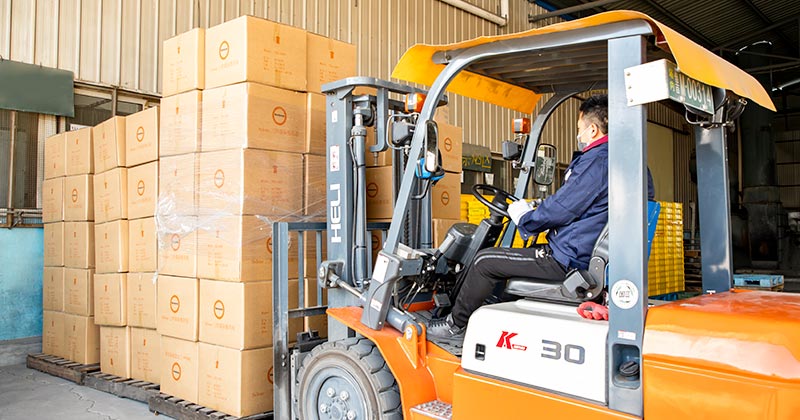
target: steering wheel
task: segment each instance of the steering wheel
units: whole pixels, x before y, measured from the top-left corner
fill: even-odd
[[[509,204],[507,200],[518,201],[519,199],[507,192],[494,186],[486,184],[477,184],[472,187],[472,192],[476,199],[483,204],[493,212],[502,216],[509,218],[508,209]],[[495,196],[491,202],[481,195],[481,191],[485,191],[490,193]]]

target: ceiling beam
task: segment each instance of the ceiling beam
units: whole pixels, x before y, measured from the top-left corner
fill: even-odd
[[[775,24],[750,0],[740,0],[743,2],[769,27]],[[797,51],[797,48],[793,42],[781,31],[776,27],[772,28],[770,32],[776,35],[788,48],[792,52]]]
[[[595,0],[590,2],[575,6],[557,10],[541,14],[528,16],[528,22],[533,23],[553,17],[567,15],[574,13],[617,2],[622,0]]]
[[[721,45],[714,47],[714,50],[719,50],[724,48],[728,48],[746,41],[751,40],[760,35],[764,33],[797,21],[800,19],[800,13],[799,13],[785,19],[755,31],[751,31],[746,35],[727,42]]]
[[[685,31],[706,45],[704,46],[709,47],[716,44],[704,35],[693,28],[689,25],[684,22],[672,13],[658,3],[652,0],[641,0],[645,3],[652,7],[658,11],[662,14],[666,16],[676,23]]]

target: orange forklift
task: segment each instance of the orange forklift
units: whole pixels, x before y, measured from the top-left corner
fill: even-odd
[[[328,338],[311,343],[302,341],[290,352],[284,326],[288,318],[322,312],[323,306],[289,312],[282,281],[275,281],[275,417],[283,419],[639,419],[800,419],[800,297],[790,294],[732,289],[732,264],[726,136],[747,104],[775,110],[769,95],[753,77],[641,12],[615,11],[515,34],[481,38],[449,45],[416,45],[404,53],[392,77],[431,88],[426,93],[402,84],[361,77],[327,84],[327,223],[322,224],[327,255],[318,262],[317,285],[327,291]],[[572,270],[563,281],[522,278],[509,279],[504,292],[516,299],[485,305],[472,314],[461,345],[431,342],[425,336],[429,319],[445,314],[478,250],[495,246],[511,246],[515,228],[507,215],[508,199],[525,198],[532,183],[552,183],[553,170],[540,136],[554,109],[575,95],[607,88],[609,99],[609,221],[595,248],[589,270]],[[686,119],[694,128],[697,158],[703,295],[658,306],[648,300],[647,266],[653,213],[646,200],[647,103],[670,100],[685,110]],[[491,212],[480,224],[455,224],[438,247],[431,246],[431,187],[442,175],[437,124],[432,120],[437,106],[446,102],[446,91],[532,115],[539,99],[548,98],[533,117],[530,133],[521,133],[520,153],[512,157],[521,173],[513,195],[493,186],[477,185],[473,190]],[[394,213],[390,225],[379,226],[366,223],[365,157],[386,150],[394,156]],[[578,315],[574,307],[603,295],[608,297],[609,321],[585,320]],[[288,279],[288,245],[275,250],[274,279]],[[275,223],[275,243],[287,245],[291,232],[308,228],[301,223]],[[369,232],[385,228],[379,254],[373,263]],[[368,128],[376,130],[376,144],[366,144]]]

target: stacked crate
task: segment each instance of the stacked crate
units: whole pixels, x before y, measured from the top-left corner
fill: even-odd
[[[64,184],[66,172],[66,135],[62,133],[45,139],[45,150],[44,179],[42,191],[42,212],[44,244],[43,303],[43,318],[42,349],[44,353],[60,357],[67,357],[64,335],[64,280],[65,276],[64,259]]]
[[[651,247],[651,252],[648,264],[648,292],[650,296],[655,296],[683,291],[685,287],[685,279],[683,245],[683,224],[682,203],[660,202],[661,208],[654,238]]]

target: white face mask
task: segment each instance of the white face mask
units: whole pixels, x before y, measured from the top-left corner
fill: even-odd
[[[588,126],[590,127],[587,127],[576,136],[578,150],[582,152],[584,149],[588,144],[581,141],[581,136],[592,126]]]

